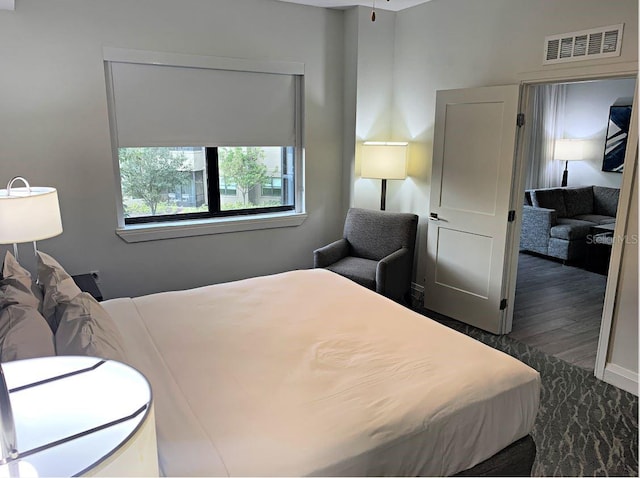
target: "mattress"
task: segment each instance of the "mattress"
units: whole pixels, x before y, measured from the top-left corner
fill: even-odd
[[[129,363],[144,373],[152,385],[155,406],[160,467],[164,475],[181,476],[425,475],[434,476],[450,475],[474,466],[531,431],[539,405],[540,379],[538,372],[513,358],[423,316],[331,272],[313,268],[182,291],[173,291],[135,298],[113,299],[102,303],[123,333]]]

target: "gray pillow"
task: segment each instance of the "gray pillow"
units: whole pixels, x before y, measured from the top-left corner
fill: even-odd
[[[564,195],[567,217],[571,218],[578,215],[592,214],[594,207],[594,196],[592,187],[581,187],[579,188],[568,188],[564,190]]]
[[[616,217],[619,199],[620,189],[600,186],[593,186],[594,194],[594,213],[596,214]]]
[[[50,256],[42,252],[37,251],[38,273],[38,281],[42,286],[44,290],[44,295],[42,309],[42,314],[49,324],[55,334],[58,325],[56,309],[59,303],[69,301],[82,292],[71,277],[57,261]]]
[[[54,340],[53,333],[40,313],[33,307],[23,304],[9,304],[0,311],[0,361],[5,362],[16,360],[55,355]]]
[[[125,362],[125,355],[122,337],[114,321],[97,301],[88,293],[82,292],[70,300],[59,303],[56,312],[59,324],[55,335],[55,346],[57,355],[79,355],[97,357]]]
[[[42,310],[43,293],[40,287],[33,281],[29,272],[21,266],[11,253],[7,251],[5,255],[5,259],[2,268],[2,280],[0,280],[0,309],[11,304],[19,304],[28,305],[35,308],[40,311]]]
[[[563,190],[560,188],[552,188],[548,189],[539,189],[531,191],[531,199],[534,207],[546,208],[555,210],[558,218],[563,217],[567,217],[567,213],[564,198]]]

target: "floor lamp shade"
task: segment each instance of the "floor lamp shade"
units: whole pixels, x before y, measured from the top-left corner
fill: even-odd
[[[408,143],[404,142],[364,142],[363,147],[361,169],[362,178],[381,179],[381,196],[380,209],[384,211],[386,208],[386,181],[389,179],[405,179],[407,175],[407,149]]]
[[[37,241],[57,236],[63,232],[57,192],[56,188],[44,187],[30,187],[26,181],[27,187],[11,188],[11,181],[6,189],[0,190],[0,244],[12,244]]]
[[[561,187],[566,187],[568,183],[568,161],[584,160],[584,143],[582,140],[574,139],[558,139],[555,143],[554,159],[565,161],[565,166],[561,183]]]
[[[364,178],[381,179],[405,179],[407,175],[407,150],[408,143],[404,142],[364,142],[363,147],[361,169],[361,175]]]
[[[572,160],[580,160],[584,159],[584,145],[582,140],[572,139],[560,139],[555,141],[555,148],[554,159],[559,160],[571,161]]]

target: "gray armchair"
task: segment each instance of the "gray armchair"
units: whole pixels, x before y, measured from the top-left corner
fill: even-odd
[[[314,251],[314,267],[327,269],[337,273],[396,301],[406,299],[410,290],[418,218],[416,214],[390,212],[352,208],[347,213],[344,228],[343,238]]]

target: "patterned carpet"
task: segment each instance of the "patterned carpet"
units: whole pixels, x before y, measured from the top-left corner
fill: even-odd
[[[532,476],[638,476],[638,398],[628,393],[595,378],[592,373],[553,357],[507,336],[497,336],[444,317],[437,317],[434,313],[418,310],[450,327],[517,358],[540,372],[542,380],[541,405],[532,435],[537,447],[537,455],[532,472]]]

